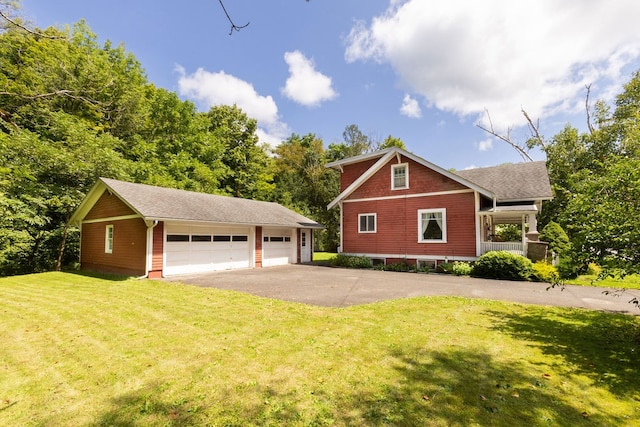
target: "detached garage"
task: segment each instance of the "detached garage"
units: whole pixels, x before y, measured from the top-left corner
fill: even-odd
[[[154,278],[189,273],[248,268],[256,268],[295,263],[311,262],[312,257],[313,229],[323,228],[318,223],[276,203],[258,201],[137,184],[100,177],[71,218],[71,223],[81,229],[81,265],[82,269]]]

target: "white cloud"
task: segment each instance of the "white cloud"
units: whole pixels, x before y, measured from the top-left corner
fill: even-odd
[[[637,18],[640,14],[640,3],[635,0],[620,0],[613,3],[594,0],[541,0],[526,3],[509,0],[427,2],[423,0],[391,1],[388,10],[367,24],[360,22],[355,24],[347,38],[346,61],[371,60],[392,65],[404,86],[424,97],[431,106],[462,116],[470,115],[484,122],[484,109],[489,111],[496,128],[525,124],[521,112],[522,107],[534,118],[579,111],[584,108],[585,85],[593,83],[592,97],[611,96],[628,77],[624,68],[640,56],[640,34],[637,30]]]
[[[277,105],[271,96],[262,96],[258,94],[252,84],[221,71],[213,73],[200,68],[188,75],[183,67],[177,65],[176,70],[179,74],[178,87],[181,95],[196,101],[207,108],[218,105],[236,105],[244,111],[248,116],[257,120],[259,128],[257,133],[261,142],[265,142],[275,146],[290,134],[287,124],[280,121]]]
[[[288,64],[290,75],[286,82],[285,87],[281,89],[283,95],[297,103],[307,106],[317,106],[322,102],[334,99],[338,94],[332,87],[332,79],[315,70],[314,63],[310,60],[302,53],[297,51],[287,52],[284,55],[285,62]]]
[[[482,141],[481,141],[477,144],[479,152],[480,151],[488,151],[492,149],[493,147],[493,140],[491,139],[486,139]]]
[[[422,115],[422,111],[417,100],[413,98],[409,95],[405,94],[402,105],[400,109],[401,113],[406,116],[412,118],[420,118]]]

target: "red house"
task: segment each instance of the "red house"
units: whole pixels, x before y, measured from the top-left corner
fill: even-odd
[[[157,278],[171,275],[231,269],[263,267],[312,261],[313,229],[323,227],[314,221],[275,203],[250,200],[132,183],[101,177],[72,216],[70,223],[79,227],[81,232],[80,260],[82,269],[112,273]]]
[[[553,198],[545,162],[521,163],[453,172],[444,169],[402,149],[395,147],[326,164],[341,173],[341,193],[327,207],[340,209],[341,239],[340,253],[370,257],[373,261],[386,263],[402,261],[432,265],[445,261],[461,260],[470,261],[491,250],[507,250],[526,255],[528,241],[538,239],[536,215],[541,211],[543,201]],[[494,238],[496,224],[521,224],[521,240],[515,242],[496,242]]]

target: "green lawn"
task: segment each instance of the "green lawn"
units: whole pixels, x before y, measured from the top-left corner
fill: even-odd
[[[448,297],[405,299],[356,307],[336,309],[276,301],[228,291],[147,280],[105,280],[60,272],[0,279],[0,426],[151,426],[212,425],[216,426],[285,425],[303,426],[340,425],[494,426],[539,425],[636,426],[640,409],[640,342],[640,317]]]
[[[337,256],[337,254],[336,253],[328,252],[314,252],[313,257],[313,261],[316,262],[321,261],[319,262],[324,262],[329,261],[333,258]]]
[[[623,278],[608,278],[601,280],[596,280],[598,275],[584,275],[580,276],[576,279],[568,280],[565,282],[568,284],[613,288],[628,289],[640,289],[640,275],[634,275],[628,275]]]

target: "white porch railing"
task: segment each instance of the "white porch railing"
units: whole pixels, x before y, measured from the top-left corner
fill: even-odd
[[[521,242],[481,242],[481,254],[492,251],[506,251],[517,254],[521,255],[526,256],[526,245]]]

